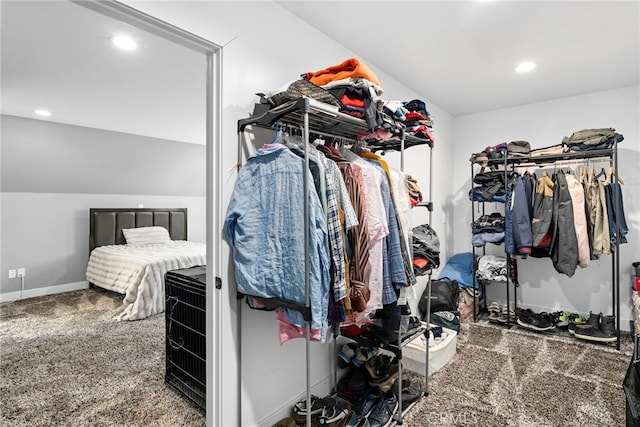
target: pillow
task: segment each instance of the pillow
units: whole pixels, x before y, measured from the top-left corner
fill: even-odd
[[[125,239],[127,244],[136,246],[143,245],[163,243],[169,243],[171,240],[167,229],[160,226],[153,226],[151,227],[142,227],[138,228],[122,229]]]

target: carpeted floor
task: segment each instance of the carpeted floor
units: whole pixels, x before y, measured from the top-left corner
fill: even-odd
[[[193,406],[164,383],[164,315],[160,314],[144,320],[129,322],[116,322],[111,319],[122,310],[122,296],[93,289],[0,304],[0,426],[204,426],[205,413]]]
[[[511,426],[534,427],[576,426],[620,427],[625,425],[625,396],[621,385],[632,355],[632,345],[628,336],[620,352],[611,347],[584,342],[572,337],[561,337],[525,331],[516,327],[509,329],[481,323],[474,324],[464,323],[458,339],[457,353],[450,363],[430,377],[430,394],[407,414],[404,425],[417,426],[467,426],[498,427]]]
[[[205,424],[205,414],[164,384],[164,314],[133,322],[116,322],[111,320],[121,309],[121,296],[97,290],[84,290],[62,294],[0,304],[0,426],[201,426]],[[524,426],[625,426],[624,394],[621,386],[631,355],[630,342],[620,351],[604,346],[584,343],[572,338],[560,338],[527,332],[514,328],[509,330],[480,323],[472,324],[465,323],[459,336],[457,354],[449,364],[430,377],[430,395],[422,400],[405,417],[404,426]]]

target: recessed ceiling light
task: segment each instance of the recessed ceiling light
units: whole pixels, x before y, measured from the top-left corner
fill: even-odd
[[[514,70],[519,73],[524,73],[529,72],[536,68],[536,64],[533,62],[529,61],[525,61],[521,63]]]
[[[137,44],[131,37],[123,35],[119,35],[112,37],[112,41],[115,46],[121,49],[125,50],[129,50],[129,51],[137,49]]]
[[[47,110],[41,109],[37,109],[36,111],[35,109],[35,114],[42,117],[49,117],[51,116],[51,112]]]

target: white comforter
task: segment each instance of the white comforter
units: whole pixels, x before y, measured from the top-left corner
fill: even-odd
[[[167,271],[206,264],[206,244],[184,241],[173,241],[165,244],[156,244],[141,246],[117,245],[109,245],[96,248],[91,252],[86,275],[88,281],[100,287],[120,293],[125,294],[124,302],[125,308],[123,312],[115,318],[119,320],[135,320],[144,318],[164,311],[165,299],[164,276]]]

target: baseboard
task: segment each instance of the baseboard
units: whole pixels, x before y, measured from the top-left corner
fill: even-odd
[[[0,302],[9,302],[23,299],[55,294],[84,289],[88,289],[89,285],[88,281],[83,281],[81,282],[77,282],[52,286],[30,289],[25,289],[24,291],[20,291],[4,293],[0,293]]]
[[[277,409],[275,410],[258,422],[257,426],[272,426],[282,419],[291,415],[292,407],[298,402],[306,398],[306,390],[292,400],[286,403]],[[332,391],[333,373],[331,373],[310,386],[311,394],[318,396],[324,396],[328,394]]]

